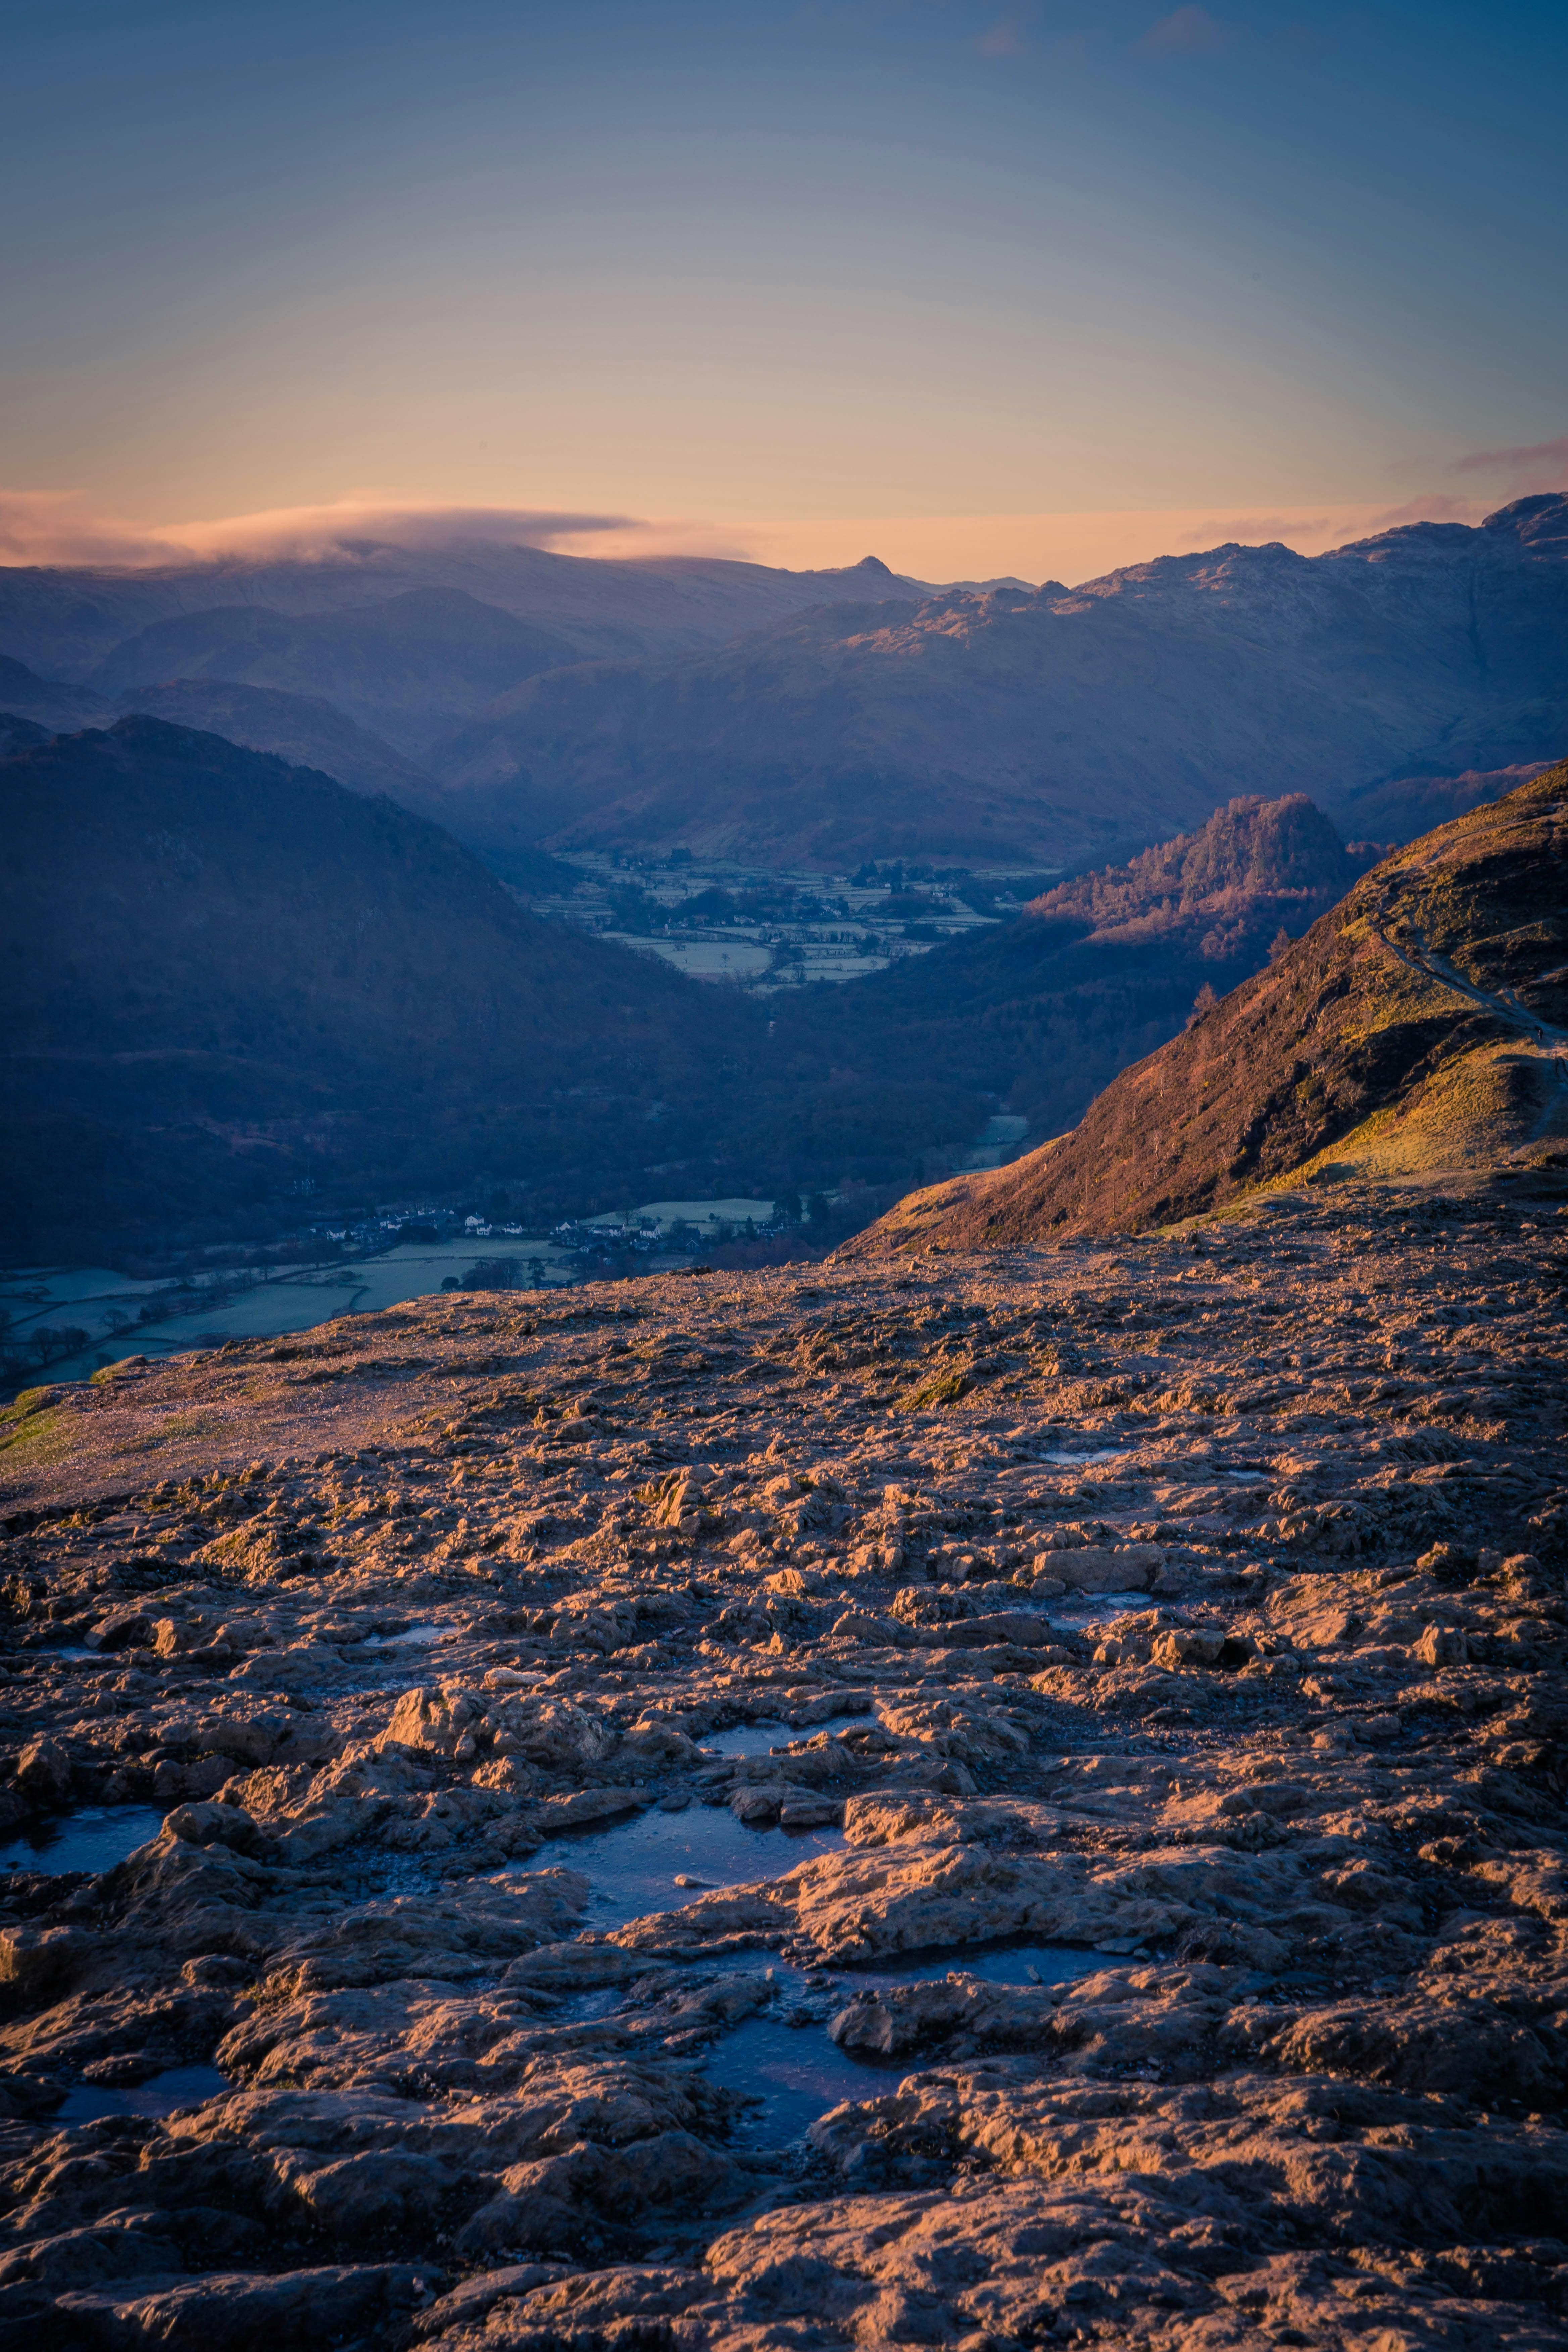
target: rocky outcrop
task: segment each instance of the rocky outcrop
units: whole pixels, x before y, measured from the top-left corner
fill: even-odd
[[[0,1791],[16,1864],[0,1889],[0,2328],[53,2347],[383,2343],[468,2352],[1123,2342],[1163,2352],[1559,2341],[1568,2220],[1568,1496],[1561,1486],[1558,1195],[1525,1187],[1335,1193],[1184,1235],[913,1266],[657,1281],[541,1300],[431,1299],[312,1334],[330,1391],[263,1341],[51,1393],[53,1447],[13,1461],[5,1495]]]

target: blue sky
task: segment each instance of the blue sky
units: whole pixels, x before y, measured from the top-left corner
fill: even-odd
[[[1186,7],[955,0],[679,0],[526,5],[109,5],[61,0],[13,24],[6,110],[0,482],[35,501],[76,492],[82,511],[162,523],[349,499],[655,517],[724,545],[757,542],[843,561],[831,524],[1047,516],[1465,512],[1568,474],[1568,13],[1560,6]]]

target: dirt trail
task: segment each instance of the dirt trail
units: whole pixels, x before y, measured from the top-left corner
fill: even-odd
[[[1546,1066],[1549,1085],[1548,1097],[1531,1134],[1535,1141],[1568,1122],[1568,1029],[1552,1024],[1523,1004],[1512,992],[1491,992],[1458,973],[1446,958],[1426,946],[1417,934],[1406,941],[1395,940],[1375,925],[1376,935],[1393,958],[1406,968],[1434,981],[1521,1034],[1526,1043],[1539,1049],[1538,1056]]]

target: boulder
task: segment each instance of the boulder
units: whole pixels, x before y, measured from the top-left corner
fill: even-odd
[[[1112,1548],[1094,1545],[1065,1549],[1052,1549],[1037,1556],[1032,1565],[1031,1582],[1046,1576],[1070,1589],[1089,1592],[1149,1590],[1165,1563],[1163,1547],[1148,1543],[1131,1543]]]
[[[0,1929],[0,1983],[25,1996],[58,1992],[78,1970],[93,1948],[92,1941],[76,1927],[16,1926]]]
[[[595,1712],[569,1699],[553,1695],[537,1699],[509,1697],[490,1707],[488,1721],[500,1752],[520,1753],[537,1764],[560,1768],[596,1764],[605,1759],[618,1744],[615,1728]],[[407,1694],[394,1717],[395,1725],[414,1694]]]
[[[467,1739],[470,1754],[478,1747],[474,1730],[485,1719],[483,1704],[476,1696],[460,1690],[415,1688],[401,1695],[389,1723],[375,1743],[379,1748],[392,1748],[446,1757],[458,1757]]]
[[[59,1742],[45,1736],[31,1741],[21,1752],[16,1775],[18,1786],[28,1797],[44,1803],[66,1801],[72,1793],[72,1765],[68,1755]]]

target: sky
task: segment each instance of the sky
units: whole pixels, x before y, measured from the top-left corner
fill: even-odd
[[[1159,6],[1143,0],[273,0],[264,12],[226,0],[55,0],[12,21],[0,185],[0,561],[139,561],[255,546],[306,551],[340,534],[523,536],[577,553],[715,552],[806,567],[877,555],[923,578],[1065,577],[1232,539],[1283,539],[1308,553],[1400,520],[1473,520],[1521,492],[1568,484],[1568,9],[1555,4]]]

